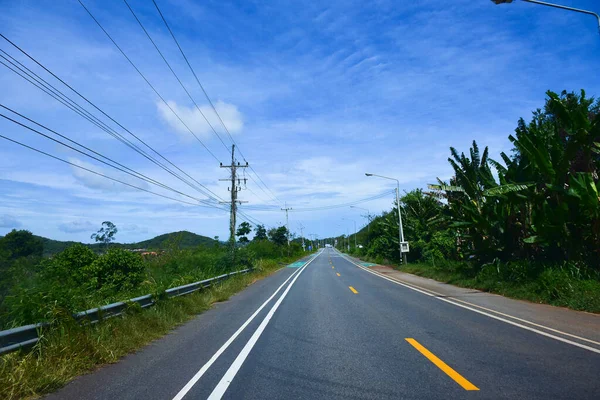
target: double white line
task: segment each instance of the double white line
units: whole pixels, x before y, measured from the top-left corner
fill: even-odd
[[[318,257],[319,253],[287,278],[277,289],[238,329],[200,369],[180,391],[172,400],[181,400],[231,344],[257,316],[291,279],[291,282],[267,314],[257,329],[236,358],[208,398],[211,400],[221,399],[245,360],[263,332],[274,314],[283,300],[287,295],[295,282],[307,266]]]

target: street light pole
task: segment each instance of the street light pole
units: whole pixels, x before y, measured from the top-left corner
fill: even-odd
[[[526,2],[561,9],[582,13],[594,16],[597,19],[599,32],[600,34],[600,15],[594,12],[586,10],[570,7],[552,3],[550,3],[538,0],[521,0]],[[503,4],[512,3],[513,0],[491,0],[496,4]]]
[[[397,179],[379,175],[370,173],[365,173],[367,177],[374,176],[379,177],[385,179],[396,181],[397,185],[396,190],[396,196],[397,208],[399,223],[399,247],[400,263],[407,264],[407,259],[406,254],[402,252],[402,244],[404,241],[404,237],[402,221],[400,208],[399,197],[399,180]]]

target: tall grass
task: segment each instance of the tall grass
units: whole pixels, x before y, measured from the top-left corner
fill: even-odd
[[[223,301],[258,280],[270,274],[282,266],[275,260],[259,260],[255,261],[256,270],[249,274],[235,276],[213,287],[189,295],[167,300],[159,301],[155,306],[145,310],[134,307],[129,308],[124,317],[112,318],[93,325],[81,325],[68,318],[63,318],[57,327],[45,332],[42,338],[32,351],[24,351],[13,353],[0,357],[0,399],[8,399],[33,398],[56,390],[78,375],[92,370],[98,365],[116,362],[123,356],[166,334],[172,329],[208,309],[216,302]]]
[[[440,260],[409,264],[400,268],[401,271],[418,275],[459,286],[478,289],[518,299],[526,300],[538,303],[544,303],[589,312],[600,313],[600,280],[597,273],[573,263],[565,262],[561,264],[546,265],[532,262],[490,263],[480,267],[463,262]]]

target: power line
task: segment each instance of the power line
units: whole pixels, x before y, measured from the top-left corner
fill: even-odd
[[[211,129],[221,142],[227,151],[229,150],[228,147],[214,128],[191,95],[182,82],[162,53],[142,23],[126,0],[123,1],[127,6],[138,23],[152,44],[168,67],[171,72],[174,76],[202,116]]]
[[[205,190],[199,188],[177,174],[134,144],[67,96],[61,91],[49,83],[23,64],[7,53],[0,49],[0,51],[10,57],[14,62],[1,55],[0,56],[12,65],[39,83],[37,84],[1,61],[1,63],[15,73],[69,108],[80,115],[146,158],[155,164],[191,187],[215,201],[221,200],[220,197],[169,160],[139,137],[126,128],[55,74],[13,42],[0,33],[1,37],[60,82],[101,113],[161,158]],[[56,96],[61,96],[75,106],[69,104]],[[47,90],[40,87],[40,85],[44,86]],[[29,73],[22,69],[25,68]]]
[[[256,183],[258,188],[262,190],[262,192],[271,197],[271,199],[275,200],[276,202],[281,203],[281,201],[275,197],[272,193],[270,194],[265,191],[260,185],[252,176],[253,175],[248,175],[251,180],[255,183]],[[251,166],[250,167],[250,168],[259,179],[261,179],[260,178],[257,173],[253,170]],[[265,188],[270,191],[268,187],[265,184]]]
[[[4,108],[41,127],[76,145],[81,147],[119,166],[116,166],[67,144],[11,118],[1,113],[0,116],[14,123],[61,145],[88,157],[134,177],[184,196],[197,201],[210,207],[221,209],[204,200],[199,199],[172,188],[160,182],[148,177],[109,158],[73,140],[26,117],[1,104],[0,107]]]
[[[362,203],[379,199],[389,195],[392,193],[395,193],[395,189],[391,191],[387,191],[377,195],[362,199],[346,203],[332,205],[319,207],[303,208],[294,208],[291,212],[304,212],[313,211],[326,210],[336,208],[348,207],[348,206]]]
[[[247,190],[255,196],[261,201],[265,202],[269,202],[268,201],[261,197],[249,187],[246,187]],[[278,207],[275,205],[271,206],[274,207]],[[267,204],[265,204],[265,206],[270,206]]]
[[[82,2],[81,0],[77,0],[81,5],[87,12],[94,21],[100,28],[115,46],[150,87],[154,92],[161,100],[171,111],[177,118],[196,139],[215,160],[219,162],[219,159],[215,155],[198,137],[179,116],[154,87],[145,76],[137,67],[126,54],[88,9]]]
[[[1,61],[0,64],[2,64],[32,84],[69,108],[97,126],[132,148],[132,144],[124,138],[120,138],[100,124],[69,104],[64,101],[56,95],[50,92],[13,69]],[[76,142],[61,134],[37,122],[4,105],[0,104],[1,107],[57,135],[71,142],[76,144],[97,155],[113,162],[128,170],[145,177],[145,176],[103,155],[98,153],[91,149],[81,144]],[[25,126],[3,115],[5,118],[25,127]],[[0,57],[6,59],[4,56],[0,55]],[[203,194],[206,195],[203,191],[199,191]],[[16,66],[18,68],[22,71],[22,69]],[[192,187],[196,188],[193,184]]]
[[[236,145],[240,154],[245,162],[247,161],[240,148],[235,141],[220,115],[200,81],[178,41],[155,0],[152,0],[160,16],[177,46],[185,61],[206,98],[221,124],[227,133],[232,143]],[[278,199],[255,171],[252,166],[249,166],[250,170],[254,173],[267,190],[268,190],[275,201],[281,204],[282,202]]]
[[[242,216],[242,218],[253,225],[257,226],[258,225],[265,225],[264,223],[254,217],[252,217],[249,215],[243,212],[238,208],[238,214]]]
[[[213,206],[201,205],[174,198],[167,196],[124,182],[120,180],[92,170],[60,158],[38,149],[7,137],[0,134],[0,138],[7,140],[16,144],[52,158],[67,164],[81,169],[94,174],[136,189],[142,191],[164,198],[175,201],[199,207],[214,208],[223,209]]]

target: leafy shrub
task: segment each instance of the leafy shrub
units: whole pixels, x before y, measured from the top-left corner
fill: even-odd
[[[237,266],[244,269],[247,268],[252,268],[256,259],[255,253],[247,247],[238,250],[236,256],[236,262]]]
[[[120,249],[110,249],[107,253],[99,257],[91,264],[84,268],[86,274],[89,278],[89,283],[91,287],[105,291],[115,291],[131,289],[143,281],[144,277],[144,262],[140,255]]]
[[[541,292],[545,297],[551,300],[556,300],[565,297],[571,297],[573,290],[573,286],[571,282],[572,278],[568,271],[561,268],[548,268],[539,275],[539,284]]]
[[[78,243],[66,249],[55,256],[42,262],[42,269],[41,273],[46,280],[57,281],[63,285],[70,284],[87,284],[90,278],[88,275],[89,271],[89,267],[98,257],[90,248]]]
[[[37,257],[41,257],[43,252],[43,244],[41,240],[33,235],[30,231],[24,230],[17,230],[13,229],[13,230],[0,239],[0,250],[8,259],[14,259],[32,256]]]
[[[246,246],[246,249],[253,252],[256,258],[274,258],[280,256],[280,250],[278,246],[272,242],[267,240],[256,240],[258,241],[253,241]]]
[[[451,230],[447,229],[434,232],[431,238],[431,242],[425,246],[423,253],[423,258],[428,259],[457,259],[456,242],[454,234]]]
[[[375,239],[372,243],[366,254],[370,257],[374,257],[379,260],[381,258],[382,262],[384,258],[388,259],[392,259],[392,243],[388,238],[384,236],[380,236]]]

